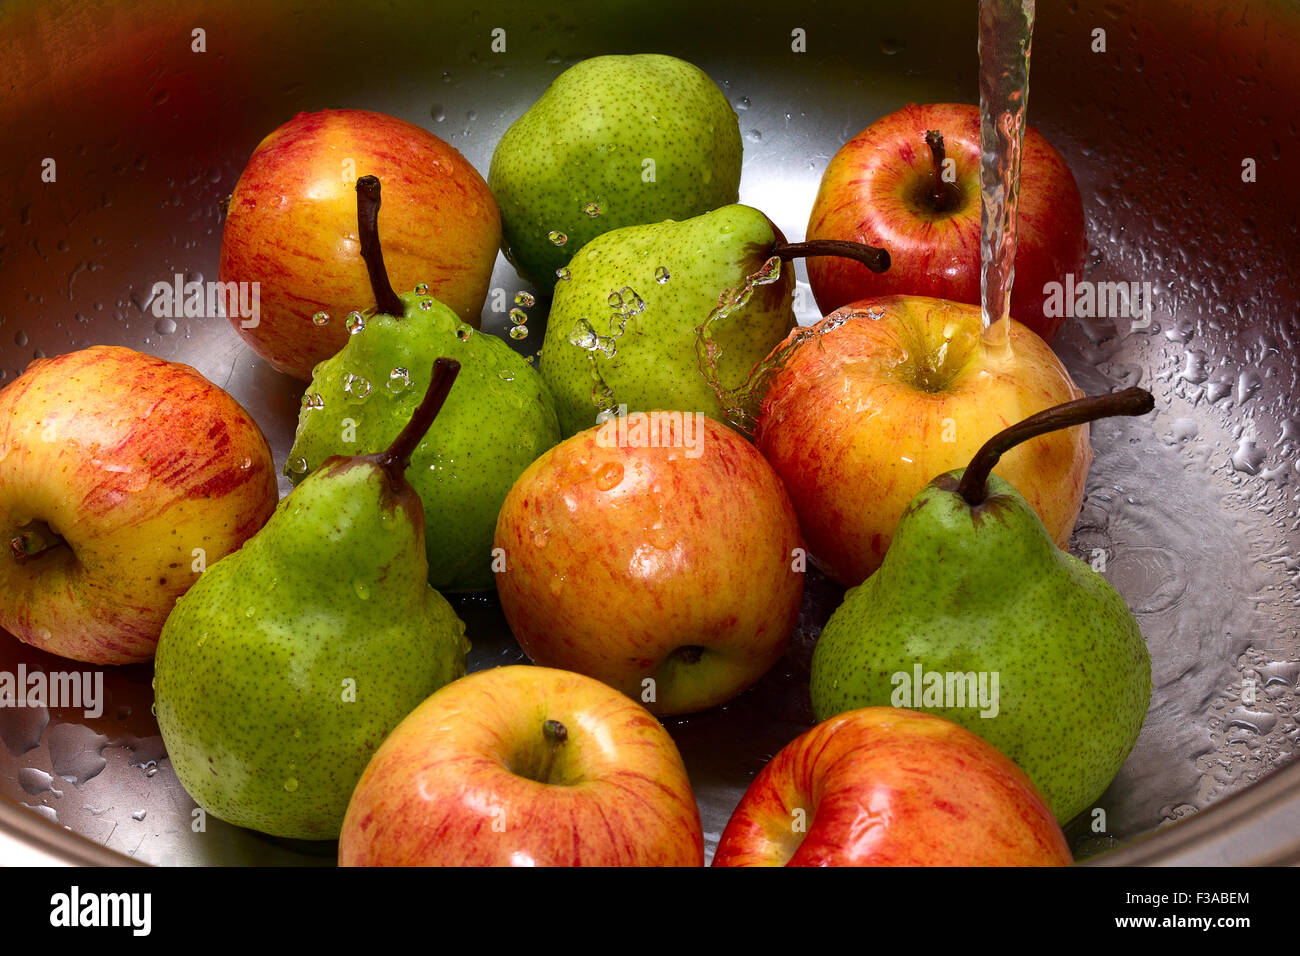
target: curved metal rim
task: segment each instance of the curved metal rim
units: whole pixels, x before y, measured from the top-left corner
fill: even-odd
[[[1243,790],[1234,793],[1201,812],[1140,837],[1127,844],[1084,862],[1089,866],[1271,866],[1300,864],[1300,801],[1294,798],[1300,790],[1300,762],[1293,762]],[[148,865],[63,828],[16,804],[0,799],[0,863],[88,866],[141,866]]]

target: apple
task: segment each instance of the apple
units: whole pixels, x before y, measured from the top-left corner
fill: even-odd
[[[978,304],[980,293],[980,127],[978,107],[964,104],[911,104],[878,120],[841,147],[825,170],[809,220],[806,238],[850,240],[885,246],[893,255],[892,269],[878,274],[851,260],[829,257],[810,259],[807,265],[811,287],[823,315],[863,297],[891,294],[922,295]],[[1082,274],[1086,243],[1081,195],[1068,165],[1041,134],[1027,128],[1022,151],[1014,282],[1009,313],[1050,343],[1064,318],[1044,316],[1045,284]],[[942,152],[937,153],[926,143],[929,130],[942,134]],[[950,182],[939,176],[949,159]]]
[[[889,707],[872,707],[847,712],[815,726],[782,749],[756,776],[728,822],[711,865],[716,866],[1062,866],[1073,863],[1066,840],[1047,805],[1024,772],[993,746],[959,725],[935,715]]]
[[[699,413],[653,411],[616,416],[553,447],[522,473],[506,497],[496,525],[497,589],[504,614],[522,649],[538,664],[576,671],[599,679],[637,699],[658,715],[694,712],[723,703],[751,685],[781,657],[796,624],[803,588],[805,563],[797,520],[776,473],[751,445],[731,429]]]
[[[865,299],[840,309],[808,329],[795,330],[776,351],[788,350],[760,402],[754,440],[786,485],[812,556],[830,576],[849,587],[860,583],[881,564],[898,521],[910,501],[935,475],[966,466],[981,444],[1001,429],[1048,407],[1083,396],[1046,343],[1013,319],[997,322],[985,332],[978,306],[923,297],[898,296]],[[1091,451],[1087,425],[1036,437],[1005,454],[995,470],[1030,502],[1057,543],[1065,548],[1080,511]]]
[[[226,393],[191,368],[120,347],[98,346],[34,362],[0,394],[0,625],[27,644],[67,658],[97,664],[122,664],[149,660],[171,607],[206,567],[236,549],[268,520],[277,503],[277,478],[267,442],[254,420]]]
[[[384,114],[360,110],[327,110],[300,114],[270,133],[255,149],[229,200],[220,253],[219,281],[260,283],[256,317],[230,316],[230,321],[255,351],[277,368],[307,382],[315,365],[339,351],[347,340],[346,315],[374,303],[357,235],[356,179],[370,173],[384,182],[384,214],[380,227],[385,263],[395,289],[407,292],[419,284],[477,329],[501,238],[499,210],[484,180],[458,151],[422,128]]]
[[[701,866],[703,861],[703,838],[697,805],[677,748],[660,723],[640,705],[594,679],[565,671],[517,664],[478,672],[440,688],[397,726],[373,756],[352,795],[339,842],[339,865],[642,866]]]

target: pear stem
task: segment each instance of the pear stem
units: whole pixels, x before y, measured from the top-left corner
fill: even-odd
[[[943,178],[943,167],[945,160],[945,146],[943,137],[941,132],[937,130],[928,130],[925,135],[925,141],[931,151],[933,179],[931,197],[934,210],[938,212],[944,211],[950,207],[953,190],[953,184],[946,182]]]
[[[987,478],[1003,454],[1018,444],[1045,433],[1082,424],[1106,417],[1143,415],[1154,409],[1154,399],[1151,392],[1135,387],[1107,395],[1086,397],[1049,408],[1003,430],[992,437],[979,449],[963,473],[956,490],[970,506],[975,507],[983,503],[987,497]]]
[[[883,273],[889,269],[891,260],[887,250],[862,243],[844,240],[821,239],[811,240],[800,243],[788,243],[779,238],[772,248],[772,254],[787,262],[800,257],[835,256],[852,259],[864,265],[872,272]]]
[[[24,563],[60,546],[66,546],[66,540],[56,533],[43,521],[33,521],[24,526],[11,538],[9,543],[12,556],[17,563]]]
[[[384,262],[378,231],[378,215],[381,205],[381,181],[371,174],[359,177],[356,183],[358,231],[362,257],[367,269],[378,312],[400,318],[404,317],[405,307],[392,287]]]
[[[549,783],[554,761],[560,746],[564,744],[568,735],[566,726],[558,720],[548,719],[543,723],[543,734],[546,746],[536,780],[543,783]]]
[[[399,476],[404,474],[409,465],[413,453],[439,413],[460,370],[460,363],[452,358],[442,357],[435,361],[429,386],[424,397],[408,422],[385,452],[378,455],[377,464],[386,470]]]

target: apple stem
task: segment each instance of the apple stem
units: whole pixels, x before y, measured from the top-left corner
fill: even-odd
[[[977,452],[963,473],[956,490],[970,506],[977,507],[987,499],[987,478],[1003,454],[1018,444],[1045,433],[1082,424],[1106,417],[1143,415],[1154,409],[1154,397],[1147,390],[1135,387],[1106,395],[1087,397],[1051,407],[1007,428],[990,438]]]
[[[413,453],[439,413],[460,370],[460,363],[453,358],[441,357],[436,360],[433,366],[430,384],[423,399],[406,425],[386,450],[377,457],[377,463],[396,478],[404,474],[409,465]]]
[[[404,317],[405,307],[392,287],[384,262],[378,231],[378,215],[381,205],[381,184],[379,179],[371,174],[359,177],[356,183],[358,230],[362,257],[367,269],[378,312],[400,318]]]
[[[568,733],[564,724],[557,720],[547,719],[543,724],[543,736],[546,743],[546,747],[536,779],[543,783],[549,783],[554,761],[559,748],[567,741]]]
[[[66,541],[41,520],[27,523],[10,541],[11,554],[16,562],[23,563],[60,546],[66,546]]]
[[[844,240],[821,239],[811,240],[799,243],[788,243],[778,238],[772,249],[772,254],[787,262],[800,257],[834,256],[852,259],[864,265],[872,272],[883,273],[890,268],[890,256],[887,250],[862,243]]]
[[[925,141],[931,150],[933,180],[931,197],[934,209],[940,212],[945,211],[951,204],[954,184],[947,182],[943,179],[943,168],[945,160],[945,146],[943,137],[941,132],[937,130],[928,130],[925,135]]]

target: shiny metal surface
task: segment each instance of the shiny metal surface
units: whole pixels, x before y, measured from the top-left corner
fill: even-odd
[[[1028,117],[1067,157],[1081,185],[1089,227],[1088,279],[1152,282],[1153,324],[1133,332],[1108,320],[1072,321],[1054,345],[1086,391],[1141,384],[1157,393],[1156,424],[1108,423],[1093,430],[1096,458],[1073,550],[1083,558],[1105,555],[1108,576],[1138,613],[1154,659],[1155,697],[1138,747],[1099,805],[1106,817],[1099,833],[1083,818],[1067,829],[1080,858],[1119,846],[1105,863],[1287,862],[1300,856],[1300,764],[1293,762],[1300,669],[1300,519],[1296,506],[1300,445],[1297,223],[1300,183],[1286,171],[1298,155],[1300,3],[1078,2],[1039,4]],[[822,171],[837,147],[873,120],[909,101],[977,100],[974,4],[745,4],[744,13],[676,2],[630,5],[615,15],[598,2],[463,4],[219,3],[13,0],[0,10],[0,182],[0,387],[34,358],[99,343],[123,344],[191,365],[233,394],[258,419],[283,467],[303,387],[257,359],[222,318],[181,320],[173,331],[148,312],[149,287],[176,274],[214,278],[221,232],[219,207],[260,138],[299,110],[350,106],[383,110],[432,129],[485,173],[498,136],[567,64],[596,53],[662,51],[694,61],[719,82],[738,112],[745,148],[741,201],[763,208],[792,241],[801,238]],[[209,820],[196,831],[193,803],[173,777],[150,713],[149,667],[107,670],[104,715],[0,708],[0,863],[28,853],[82,863],[125,859],[164,864],[333,863],[334,846],[277,841]],[[692,774],[710,850],[746,785],[767,758],[811,723],[806,670],[818,629],[842,593],[814,574],[791,653],[757,687],[720,710],[668,722]],[[493,598],[457,599],[474,641],[473,668],[521,660]],[[0,670],[70,665],[0,634]],[[524,286],[500,258],[492,281],[507,303]],[[541,344],[542,307],[531,311],[526,349]],[[501,332],[509,323],[490,298],[483,327]],[[507,29],[507,52],[491,53],[490,31]],[[40,181],[44,158],[57,160],[57,182]],[[815,319],[811,294],[797,299],[801,320]],[[793,29],[806,31],[807,54],[790,50]],[[1242,182],[1243,159],[1256,160],[1257,181]],[[205,30],[206,52],[192,52],[193,30]],[[1105,30],[1107,52],[1092,52],[1096,29]]]

